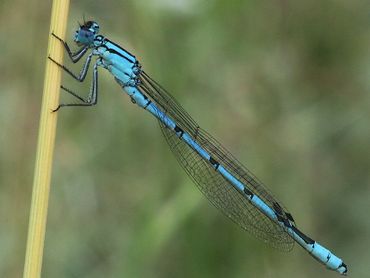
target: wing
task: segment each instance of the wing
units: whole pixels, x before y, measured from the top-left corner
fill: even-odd
[[[195,183],[203,194],[209,199],[212,204],[222,211],[225,215],[258,238],[278,249],[285,251],[291,250],[294,245],[294,240],[286,233],[284,228],[270,219],[258,209],[246,198],[235,189],[233,185],[214,169],[209,162],[205,160],[182,140],[178,138],[175,132],[167,127],[159,120],[161,129],[166,140],[180,164]],[[212,136],[198,126],[188,113],[182,108],[174,98],[144,72],[142,71],[140,89],[144,92],[156,103],[159,108],[175,121],[177,125],[190,135],[195,141],[224,167],[235,177],[244,184],[256,195],[272,208],[283,208],[279,212],[283,218],[288,219],[293,223],[293,219],[282,205],[265,187],[261,182]]]

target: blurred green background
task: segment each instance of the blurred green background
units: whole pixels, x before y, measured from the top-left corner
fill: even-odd
[[[370,4],[365,1],[260,1],[185,0],[129,1],[80,1],[72,1],[67,33],[70,43],[78,22],[84,17],[100,22],[102,33],[135,54],[149,74],[171,92],[198,123],[217,138],[266,184],[289,209],[302,230],[343,258],[349,267],[350,277],[369,277],[370,269],[370,157]],[[57,136],[42,277],[338,277],[336,273],[325,269],[298,246],[289,253],[282,253],[262,243],[229,221],[204,198],[177,163],[165,142],[155,120],[131,103],[107,72],[101,71],[99,105],[90,109],[64,109],[59,112]],[[51,1],[21,0],[0,0],[0,125],[0,277],[22,277],[39,117],[50,17]],[[63,84],[78,91],[87,93],[90,84],[77,84],[70,78],[64,75]],[[62,101],[70,101],[67,95],[62,95]]]

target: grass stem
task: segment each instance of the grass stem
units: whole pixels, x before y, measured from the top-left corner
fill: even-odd
[[[44,242],[46,226],[49,196],[53,154],[57,119],[57,114],[51,111],[57,107],[59,100],[59,93],[61,81],[61,69],[53,63],[46,57],[46,66],[43,93],[41,111],[38,140],[31,204],[28,234],[24,269],[23,278],[37,278],[41,276]],[[54,0],[52,6],[50,33],[53,32],[64,39],[67,23],[67,19],[69,7],[69,0]],[[61,43],[51,36],[49,36],[48,49],[47,55],[49,55],[58,61],[62,61],[64,49]]]

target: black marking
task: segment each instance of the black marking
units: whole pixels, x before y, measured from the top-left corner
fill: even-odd
[[[277,218],[279,222],[283,222],[284,224],[284,226],[288,227],[292,227],[292,226],[288,219],[287,219],[281,215],[277,214]]]
[[[315,242],[315,241],[303,233],[294,226],[291,226],[291,229],[300,237],[308,244],[314,244]]]
[[[91,28],[94,24],[97,24],[93,21],[91,21],[85,22],[85,19],[84,21],[84,25],[80,27],[84,28],[82,29],[87,29]]]
[[[295,222],[291,214],[287,212],[285,212],[286,217],[287,215],[288,220],[289,220],[294,223]]]
[[[152,102],[150,99],[146,104],[144,108],[145,110]]]
[[[283,211],[280,205],[276,202],[273,203],[273,208],[277,214],[282,215],[283,215]]]
[[[184,132],[181,128],[176,125],[174,129],[176,133],[180,133],[179,138],[181,138],[183,136]]]
[[[212,157],[210,157],[209,160],[210,162],[215,168],[217,170],[220,164]]]
[[[133,63],[133,61],[119,52],[114,49],[110,48],[106,46],[105,46],[107,50],[108,51],[113,54],[115,54],[125,59],[131,63]]]
[[[125,58],[133,63],[136,61],[136,57],[126,50],[119,45],[113,42],[106,38],[105,41],[110,43],[116,47],[124,52],[125,52],[132,57],[133,57],[134,60],[132,60],[126,57],[122,56],[122,54],[117,54]],[[118,53],[118,52],[114,50],[114,51]]]
[[[288,219],[289,219],[289,216],[285,217],[284,212],[280,205],[276,202],[273,203],[273,208],[277,217],[277,218],[279,222],[283,222],[286,227],[290,227],[292,226]]]
[[[248,188],[244,187],[243,191],[246,195],[250,196],[251,199],[254,195]]]

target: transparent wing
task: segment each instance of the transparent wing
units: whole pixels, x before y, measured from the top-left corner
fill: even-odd
[[[164,136],[172,151],[183,168],[196,184],[200,190],[210,201],[215,206],[219,209],[227,216],[244,229],[248,231],[258,238],[278,249],[285,251],[291,250],[294,245],[294,241],[285,231],[285,229],[273,221],[251,204],[252,203],[236,190],[233,185],[214,169],[209,162],[205,160],[196,152],[183,141],[177,137],[175,133],[159,121]],[[188,113],[180,106],[174,98],[144,72],[142,72],[140,89],[144,92],[156,103],[159,108],[175,121],[177,125],[190,135],[194,140],[235,177],[244,184],[256,195],[272,208],[278,207],[282,208],[282,217],[289,219],[292,224],[294,220],[282,205],[264,186],[261,182],[228,151],[209,134],[198,126]]]

